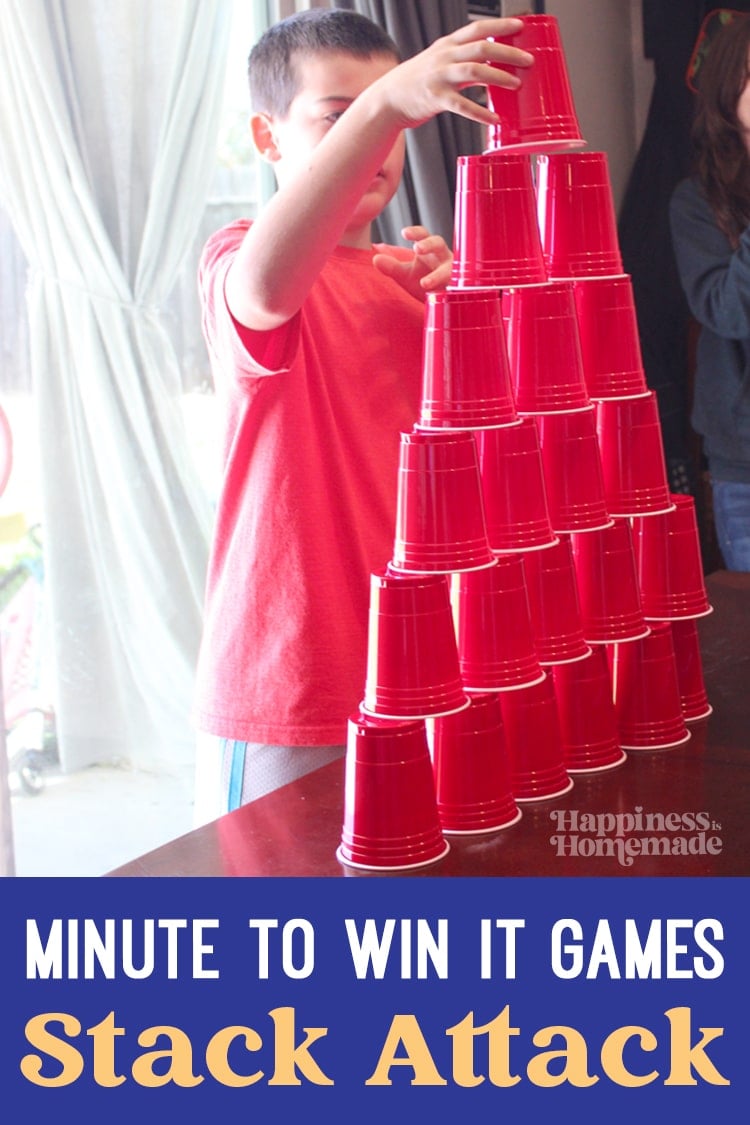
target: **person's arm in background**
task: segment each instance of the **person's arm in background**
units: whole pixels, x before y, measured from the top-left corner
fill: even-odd
[[[698,322],[722,337],[740,339],[750,337],[750,228],[745,228],[736,251],[719,227],[707,202],[701,197],[693,181],[684,181],[675,191],[671,199],[669,212],[673,247],[679,275],[692,314]]]

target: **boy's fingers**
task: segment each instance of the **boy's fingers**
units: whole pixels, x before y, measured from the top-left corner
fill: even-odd
[[[419,255],[438,254],[444,251],[445,243],[441,236],[435,235],[428,235],[428,236],[420,238],[414,242],[414,252]]]
[[[444,100],[444,107],[446,111],[452,112],[481,124],[491,125],[497,123],[499,117],[492,110],[467,97],[463,96],[456,91],[451,96],[447,95]]]
[[[498,38],[511,37],[519,32],[523,25],[520,19],[495,19],[472,21],[447,37],[454,43],[462,47],[467,45],[473,50],[485,51],[498,61],[502,61],[509,65],[527,66],[533,64],[533,55],[520,48],[507,44],[493,42]]]
[[[423,276],[420,280],[420,286],[425,292],[434,291],[440,289],[445,289],[450,280],[450,269],[448,264],[442,263],[438,268]]]
[[[404,270],[404,262],[400,261],[390,254],[386,253],[373,255],[373,264],[379,271],[388,276],[394,277]]]
[[[407,226],[401,230],[401,236],[411,241],[417,241],[425,238],[429,236],[429,231],[423,226],[419,225]]]
[[[395,246],[383,243],[373,244],[373,248],[379,256],[385,257],[404,262],[411,262],[413,259],[413,251],[411,248]]]
[[[519,86],[524,79],[521,74],[484,61],[466,61],[455,63],[445,72],[452,84],[459,88],[465,88],[469,86],[490,85],[500,85]]]
[[[523,28],[523,21],[517,17],[490,17],[490,18],[468,21],[449,35],[457,42],[466,42],[471,40],[493,36],[511,36],[516,34]]]

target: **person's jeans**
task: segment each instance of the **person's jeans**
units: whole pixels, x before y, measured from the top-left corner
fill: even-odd
[[[718,543],[727,569],[735,571],[750,571],[750,483],[718,480],[712,480],[713,511]]]

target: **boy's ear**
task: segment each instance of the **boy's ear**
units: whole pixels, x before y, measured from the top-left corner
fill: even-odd
[[[250,123],[250,129],[253,142],[257,152],[261,158],[270,163],[274,163],[280,159],[280,153],[277,146],[272,118],[268,114],[260,112],[251,114]]]

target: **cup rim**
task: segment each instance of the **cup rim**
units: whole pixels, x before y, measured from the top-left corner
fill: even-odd
[[[428,865],[441,859],[450,851],[450,843],[444,839],[444,847],[437,855],[403,864],[383,864],[367,863],[350,859],[343,854],[343,843],[338,846],[335,854],[340,863],[353,868],[372,871],[387,871],[408,870]]]

